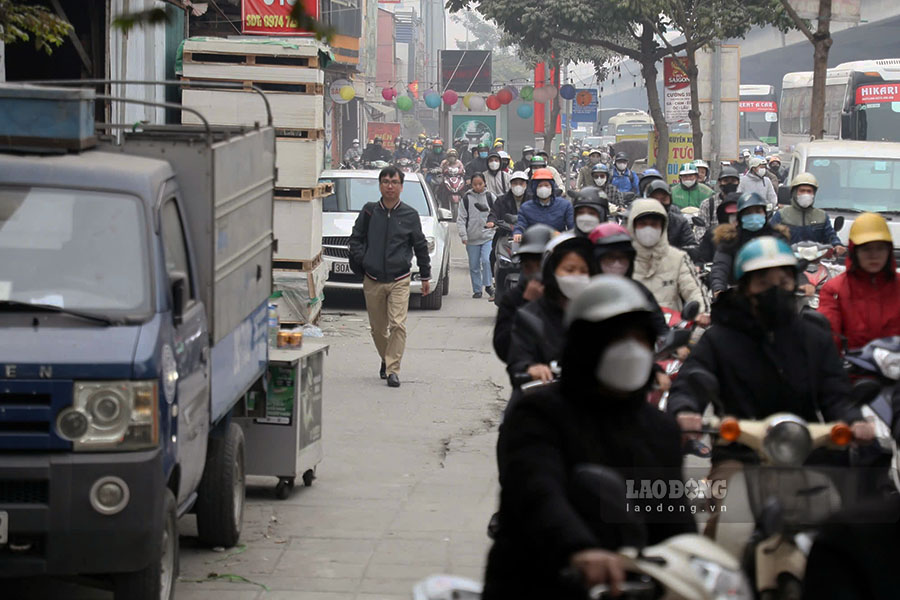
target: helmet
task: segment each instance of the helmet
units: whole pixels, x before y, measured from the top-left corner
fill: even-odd
[[[749,160],[749,169],[754,169],[761,166],[765,166],[765,162],[763,158],[755,156]]]
[[[720,172],[718,177],[718,181],[727,178],[740,178],[740,175],[737,170],[733,167],[729,166],[724,166]]]
[[[811,173],[803,172],[795,176],[791,182],[790,186],[792,191],[797,187],[801,185],[808,185],[813,187],[818,190],[819,185],[815,176]]]
[[[423,140],[427,138],[426,134],[424,133],[420,133],[418,136],[420,140]]]
[[[538,156],[541,156],[545,158],[545,159],[549,157],[549,154],[544,150],[540,150],[536,152],[537,157]]]
[[[744,149],[741,154],[743,157],[747,157],[751,156],[751,153],[749,149]]]
[[[443,142],[441,139],[437,139],[433,141],[433,146],[438,146],[443,147]]]
[[[537,154],[536,156],[532,157],[530,164],[531,168],[541,168],[546,166],[547,164],[546,158]]]
[[[494,145],[501,144],[505,144],[505,142],[504,138],[500,137],[497,137],[494,141]]]
[[[741,195],[738,201],[737,206],[738,214],[749,207],[758,206],[766,207],[767,203],[758,193],[749,192]]]
[[[511,174],[510,181],[511,182],[515,180],[520,180],[527,181],[528,179],[528,175],[523,171],[517,171]]]
[[[768,163],[775,162],[777,162],[782,163],[781,158],[777,155],[771,155],[766,158]]]
[[[481,149],[482,148],[487,149],[490,147],[489,146],[488,142],[484,141],[482,141],[478,144],[477,148]]]
[[[523,149],[523,154],[529,153],[534,153],[534,148],[530,146],[525,146]]]
[[[532,254],[542,256],[547,245],[559,233],[547,224],[538,223],[529,227],[523,234],[521,245],[518,248],[514,253],[514,257],[524,254]]]
[[[380,136],[376,136],[373,141],[373,143],[380,143],[382,142],[382,138]]]
[[[775,267],[787,266],[796,268],[797,260],[787,242],[782,239],[770,236],[761,236],[750,241],[739,250],[734,261],[734,275],[736,280],[740,280],[748,273]]]
[[[663,179],[662,175],[656,168],[647,169],[640,174],[639,181],[640,187],[643,187],[649,181],[656,179]]]
[[[590,155],[596,154],[602,156],[602,151],[599,149],[593,148],[589,150],[588,153]]]
[[[489,152],[488,159],[496,157],[497,159],[501,158],[499,152],[495,150],[493,150]]]
[[[629,160],[628,155],[624,152],[619,151],[615,155],[614,161],[618,161],[622,160],[627,161]]]
[[[683,164],[679,172],[679,176],[684,175],[691,175],[689,174],[697,175],[698,173],[695,163],[691,162]]]
[[[694,161],[694,165],[696,169],[702,168],[706,168],[708,172],[709,170],[709,164],[705,161],[701,159],[699,159]]]
[[[548,266],[548,262],[552,255],[559,249],[570,246],[574,249],[579,248],[586,251],[586,256],[589,256],[592,248],[591,242],[586,238],[578,236],[572,231],[568,231],[554,236],[546,245],[543,251],[542,266],[542,270]]]
[[[765,147],[761,145],[757,145],[754,149],[754,154],[764,155],[765,153]]]
[[[590,155],[591,153],[586,150],[582,152],[582,156],[586,157]]]
[[[585,321],[597,323],[628,314],[637,313],[652,313],[653,309],[645,293],[639,288],[637,284],[628,278],[611,275],[597,275],[592,278],[590,283],[586,289],[570,302],[565,314],[564,322],[567,327],[576,321]]]
[[[588,237],[596,247],[604,247],[619,243],[627,243],[629,247],[633,248],[631,245],[631,237],[626,229],[621,224],[610,222],[599,224],[591,233]]]
[[[567,146],[566,145],[564,142],[559,144],[559,148],[563,149]]]
[[[589,207],[597,211],[602,221],[607,219],[609,212],[609,203],[606,193],[599,188],[592,186],[586,186],[578,192],[573,204],[575,210],[581,207]]]
[[[869,212],[859,215],[854,221],[850,229],[849,240],[855,245],[860,245],[876,241],[881,241],[893,244],[893,240],[887,222],[881,215]]]
[[[501,159],[510,159],[510,155],[506,152],[501,150],[497,153]]]
[[[452,149],[448,150],[447,155],[449,157],[451,156],[458,157],[458,153],[456,149],[450,148]]]
[[[354,138],[351,143],[352,144],[360,144],[359,139]]]
[[[666,192],[671,197],[671,191],[669,186],[665,180],[661,179],[657,179],[650,182],[645,189],[644,193],[646,197],[650,198],[653,192],[661,190]]]
[[[553,181],[554,179],[553,173],[549,169],[543,168],[538,168],[534,170],[532,176],[532,180],[536,181],[540,181],[547,180]]]
[[[608,174],[610,168],[605,164],[599,163],[592,166],[590,171],[592,175],[599,173],[603,173]]]

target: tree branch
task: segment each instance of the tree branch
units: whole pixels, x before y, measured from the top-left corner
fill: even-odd
[[[634,50],[622,45],[613,43],[602,39],[584,39],[562,33],[556,33],[554,38],[582,45],[594,46],[598,46],[636,60],[640,60],[640,52]]]
[[[808,39],[811,43],[815,44],[816,40],[814,34],[805,22],[790,4],[789,0],[779,0],[787,13],[796,26]]]
[[[661,33],[657,27],[656,24],[648,20],[648,22],[655,32],[658,37],[662,39],[665,45],[669,50],[669,52],[674,59],[676,66],[686,74],[688,71],[687,66],[676,53],[681,50],[676,50],[666,38]]]

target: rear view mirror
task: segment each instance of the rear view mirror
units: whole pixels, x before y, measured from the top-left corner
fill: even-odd
[[[833,228],[836,233],[842,230],[845,223],[845,217],[841,215],[835,218],[833,224]]]
[[[438,216],[439,222],[449,222],[453,221],[452,212],[448,209],[442,208],[438,208]]]
[[[575,509],[597,535],[610,537],[606,539],[599,539],[600,547],[615,548],[626,546],[640,549],[646,545],[646,531],[642,521],[636,515],[629,503],[625,481],[619,473],[611,468],[592,464],[583,464],[575,466],[570,482],[570,491],[569,496]]]
[[[692,224],[696,227],[706,227],[706,223],[701,216],[693,216],[692,219]]]
[[[656,353],[657,359],[661,359],[665,358],[676,349],[689,344],[692,333],[689,329],[670,329],[658,344],[658,349]]]
[[[780,186],[777,191],[777,196],[779,204],[786,205],[791,204],[791,189],[786,186]]]
[[[856,406],[861,406],[869,404],[878,396],[881,391],[881,385],[873,379],[864,378],[856,381],[852,387],[851,398],[853,402]]]
[[[187,287],[187,277],[184,272],[176,271],[171,273],[169,277],[172,297],[172,313],[174,325],[178,326],[182,323],[187,294],[186,285]]]
[[[692,321],[696,318],[699,313],[700,305],[695,299],[685,304],[681,312],[682,320],[687,321]]]

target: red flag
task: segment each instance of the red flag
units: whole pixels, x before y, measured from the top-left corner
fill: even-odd
[[[544,103],[534,102],[534,109],[533,113],[534,123],[534,133],[539,134],[543,134],[545,125],[545,108]],[[535,89],[539,88],[544,86],[545,78],[545,68],[543,62],[538,62],[535,67]]]
[[[419,83],[417,79],[409,84],[408,89],[412,93],[414,98],[419,99]]]

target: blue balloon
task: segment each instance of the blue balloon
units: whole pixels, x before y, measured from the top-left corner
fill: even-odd
[[[562,98],[568,100],[572,100],[576,95],[576,89],[570,84],[566,84],[560,87],[559,93]]]
[[[521,104],[517,109],[517,113],[520,118],[526,119],[532,117],[533,113],[533,106],[530,104]]]
[[[425,97],[425,103],[428,107],[433,109],[439,107],[441,103],[441,96],[434,92],[429,92]]]

